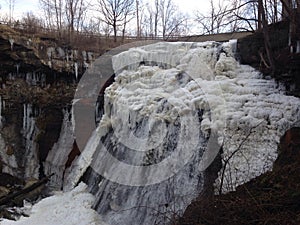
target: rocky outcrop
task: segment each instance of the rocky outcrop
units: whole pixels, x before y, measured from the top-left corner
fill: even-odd
[[[273,53],[273,57],[275,61],[275,73],[271,74],[266,53],[265,54],[264,39],[262,32],[256,32],[252,35],[251,35],[238,39],[237,50],[238,51],[241,63],[244,64],[250,65],[254,67],[262,72],[266,75],[271,75],[278,81],[286,86],[287,93],[296,96],[300,97],[300,79],[299,75],[300,67],[300,53],[291,53],[288,45],[289,41],[289,25],[288,21],[283,21],[269,26],[270,37],[271,47]]]
[[[60,47],[59,41],[54,39],[39,37],[36,35],[26,35],[15,30],[6,25],[0,24],[0,63],[1,74],[9,72],[13,70],[18,73],[23,71],[34,70],[43,70],[50,73],[54,71],[62,73],[71,73],[77,76],[83,73],[90,63],[94,61],[101,53],[90,52],[71,47],[63,44]]]
[[[31,177],[37,178],[44,175],[43,168],[43,163],[52,147],[58,139],[60,133],[63,116],[63,111],[69,109],[73,98],[77,82],[86,69],[100,53],[96,53],[78,48],[73,48],[63,42],[64,41],[36,34],[34,35],[25,34],[0,23],[0,128],[0,171],[9,173],[21,179]]]

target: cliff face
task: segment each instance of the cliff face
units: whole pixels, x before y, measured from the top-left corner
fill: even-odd
[[[83,73],[90,63],[94,61],[101,53],[89,52],[72,48],[69,46],[59,46],[58,41],[54,39],[50,39],[36,36],[23,34],[14,30],[7,26],[0,24],[0,66],[1,74],[11,72],[12,67],[16,72],[41,69],[45,72],[48,73],[55,71],[61,73],[71,73],[77,76]]]
[[[42,164],[48,152],[57,140],[60,133],[61,125],[63,117],[63,112],[68,110],[73,99],[76,86],[75,80],[80,77],[89,65],[100,54],[73,49],[68,46],[60,46],[57,40],[29,35],[23,34],[12,29],[5,25],[0,25],[0,172],[7,172],[20,178],[37,177],[43,175],[43,171]]]
[[[289,23],[286,21],[271,25],[269,28],[271,49],[273,53],[273,57],[275,61],[276,70],[274,74],[269,74],[270,70],[267,57],[264,48],[264,40],[262,32],[257,32],[251,35],[238,39],[238,45],[237,47],[240,58],[242,64],[247,64],[252,66],[264,73],[264,74],[273,76],[277,80],[285,85],[288,93],[295,96],[300,96],[300,79],[299,75],[300,67],[300,53],[291,53],[288,45],[289,41]]]

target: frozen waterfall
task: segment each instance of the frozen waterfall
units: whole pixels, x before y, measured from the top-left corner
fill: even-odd
[[[23,127],[22,131],[25,150],[24,148],[24,157],[22,161],[22,165],[25,169],[24,179],[25,178],[39,178],[39,162],[38,149],[37,145],[36,140],[35,140],[38,133],[38,129],[36,125],[36,119],[35,119],[40,112],[40,109],[34,107],[30,104],[24,104],[23,107]]]
[[[203,171],[211,164],[222,145],[222,161],[229,160],[224,179],[220,172],[215,184],[217,189],[223,179],[222,191],[234,190],[236,186],[245,182],[271,169],[273,163],[277,156],[277,146],[279,139],[289,127],[300,120],[300,102],[298,98],[284,95],[284,90],[273,79],[263,79],[263,75],[248,66],[241,65],[236,61],[232,49],[236,46],[234,41],[222,44],[214,42],[196,43],[159,43],[133,48],[116,55],[112,59],[112,64],[116,77],[114,83],[106,89],[104,99],[104,114],[81,154],[72,165],[64,186],[66,190],[73,188],[81,179],[85,180],[96,199],[94,206],[105,222],[111,225],[158,224],[167,224],[174,215],[181,215],[192,200],[196,198],[202,190],[204,180]]]
[[[71,112],[67,108],[63,110],[63,115],[64,115],[62,123],[60,135],[58,140],[53,146],[51,150],[50,150],[44,163],[45,175],[49,175],[53,174],[48,184],[50,187],[61,189],[62,185],[66,171],[66,164],[68,160],[68,157],[73,148],[74,142],[74,136],[72,123],[71,116]]]

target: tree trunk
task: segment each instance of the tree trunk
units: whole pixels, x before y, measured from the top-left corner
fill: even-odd
[[[137,37],[139,40],[140,36],[140,32],[141,34],[140,29],[140,22],[139,18],[140,20],[139,15],[139,0],[136,0],[136,11],[137,25]]]
[[[114,40],[115,44],[117,41],[117,28],[116,21],[114,21],[113,24]]]
[[[275,64],[273,56],[273,53],[271,49],[270,38],[269,36],[268,25],[265,14],[265,10],[264,8],[263,1],[262,0],[258,0],[259,10],[261,13],[261,17],[262,25],[264,40],[265,48],[269,62],[272,75],[275,71]]]
[[[159,17],[158,19],[159,15],[159,4],[158,0],[156,0],[155,3],[155,9],[154,24],[154,33],[155,39],[157,38],[158,30],[158,21]]]
[[[257,17],[258,21],[258,30],[261,31],[262,29],[262,25],[263,27],[262,22],[262,14],[264,10],[263,5],[263,4],[262,0],[258,0],[258,19]]]
[[[14,201],[17,197],[18,198],[26,199],[26,195],[32,191],[36,189],[49,181],[49,178],[55,174],[51,174],[50,176],[45,177],[39,181],[33,184],[28,187],[21,190],[7,195],[7,196],[0,198],[0,206],[3,205],[5,205],[9,203]]]

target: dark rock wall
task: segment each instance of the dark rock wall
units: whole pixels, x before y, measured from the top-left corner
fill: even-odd
[[[268,61],[266,53],[264,49],[264,40],[262,32],[257,32],[252,35],[248,36],[238,39],[237,50],[242,64],[247,64],[252,66],[259,70],[266,75],[270,75],[274,77],[277,81],[283,83],[286,87],[287,93],[296,96],[300,96],[300,54],[290,53],[289,42],[289,23],[286,21],[274,24],[269,27],[270,36],[271,48],[275,62],[276,70],[274,74],[271,74],[268,65]]]
[[[60,40],[43,38],[33,34],[25,34],[0,23],[0,99],[3,103],[1,113],[0,134],[4,141],[3,149],[0,149],[0,174],[2,170],[1,165],[5,165],[12,156],[16,158],[17,170],[13,165],[9,171],[20,178],[24,178],[25,174],[24,162],[29,146],[33,144],[32,148],[33,154],[37,156],[40,166],[39,173],[40,177],[44,175],[43,164],[49,152],[53,146],[58,140],[60,134],[63,117],[63,111],[70,109],[71,103],[74,96],[76,86],[78,81],[88,67],[100,54],[68,45],[64,44]],[[34,133],[29,129],[30,134],[24,132],[24,109],[28,104],[30,108],[36,108],[39,113],[35,115],[29,112],[29,120],[33,119],[35,123]],[[1,153],[4,157],[1,160]]]
[[[40,38],[34,35],[26,35],[15,30],[14,30],[6,25],[0,24],[0,75],[7,74],[10,72],[16,72],[16,68],[18,65],[18,72],[37,71],[41,71],[48,75],[53,76],[56,74],[63,76],[69,74],[81,76],[87,68],[102,52],[92,52],[79,49],[75,46],[71,46],[64,44],[60,45],[60,40]]]

